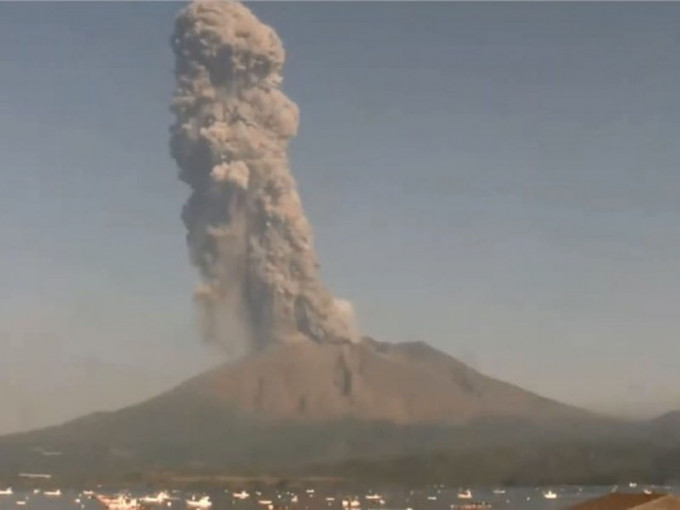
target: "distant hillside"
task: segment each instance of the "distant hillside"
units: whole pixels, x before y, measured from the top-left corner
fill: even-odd
[[[546,444],[556,440],[603,437],[624,429],[619,423],[559,403],[485,376],[447,355],[421,343],[387,344],[367,339],[359,344],[320,344],[275,345],[242,360],[206,372],[151,400],[119,411],[94,414],[57,427],[0,438],[0,477],[10,477],[19,470],[62,473],[80,477],[143,470],[222,470],[239,471],[296,470],[321,462],[331,466],[348,459],[379,458],[476,448]],[[39,452],[47,450],[63,452],[57,456],[47,456]]]
[[[475,447],[390,457],[351,459],[341,462],[315,465],[315,473],[383,483],[402,484],[413,486],[430,484],[469,485],[559,485],[563,484],[586,485],[626,485],[631,481],[662,484],[676,483],[680,476],[680,447],[670,445],[652,444],[640,438],[634,438],[609,440],[602,437],[593,440],[560,440],[547,443],[535,443],[526,442],[512,445]]]
[[[649,427],[650,435],[658,441],[669,443],[680,442],[680,411],[671,411],[673,412],[666,413],[650,421]]]

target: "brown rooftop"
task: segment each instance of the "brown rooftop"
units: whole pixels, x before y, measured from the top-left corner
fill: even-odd
[[[676,510],[680,510],[680,499],[670,494],[658,493],[647,494],[645,493],[622,493],[616,492],[598,498],[587,501],[571,507],[567,510]]]

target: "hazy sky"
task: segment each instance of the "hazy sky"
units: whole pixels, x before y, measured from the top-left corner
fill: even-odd
[[[424,340],[492,375],[571,403],[632,412],[680,407],[679,335],[680,271],[680,4],[552,3],[277,3],[250,4],[255,13],[278,31],[288,51],[284,88],[301,109],[301,131],[292,148],[292,164],[315,235],[325,281],[340,295],[354,300],[365,334],[389,341]],[[195,371],[216,355],[200,344],[190,295],[197,278],[188,261],[179,210],[188,195],[168,154],[169,100],[173,86],[169,36],[179,3],[2,3],[0,16],[0,401],[15,387],[14,403],[74,384],[72,366],[88,366],[80,382],[96,378],[102,366],[159,376],[150,393]],[[79,395],[73,387],[51,401]]]

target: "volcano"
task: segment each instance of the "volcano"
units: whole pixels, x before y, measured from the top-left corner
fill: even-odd
[[[452,357],[423,343],[387,344],[365,338],[359,343],[325,343],[273,344],[252,355],[205,372],[167,392],[138,405],[112,412],[96,413],[59,426],[0,438],[0,476],[23,471],[60,473],[82,477],[143,470],[219,470],[259,472],[370,456],[375,457],[447,450],[475,445],[503,445],[600,427],[609,421],[575,407],[568,406],[481,374]],[[46,450],[62,455],[43,455]]]
[[[483,375],[455,359],[422,343],[387,344],[365,338],[361,343],[318,344],[310,342],[288,345],[274,345],[235,363],[227,364],[195,378],[156,400],[154,404],[172,406],[179,402],[204,401],[217,408],[224,409],[255,421],[314,422],[345,420],[384,422],[400,425],[432,424],[449,425],[462,425],[489,418],[512,418],[534,423],[546,423],[584,417],[587,413],[542,397]]]

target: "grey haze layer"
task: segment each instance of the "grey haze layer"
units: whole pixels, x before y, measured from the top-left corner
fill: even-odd
[[[280,91],[285,53],[280,39],[270,27],[262,23],[242,4],[233,2],[199,1],[188,5],[178,16],[171,42],[176,58],[176,87],[171,108],[177,119],[171,130],[171,154],[181,169],[180,178],[192,188],[192,194],[184,208],[182,218],[188,230],[187,238],[192,262],[199,268],[203,281],[194,294],[203,312],[203,332],[206,339],[226,346],[234,341],[234,323],[241,324],[240,335],[251,350],[272,342],[327,341],[340,342],[356,340],[351,304],[335,299],[320,281],[310,225],[305,216],[288,163],[287,148],[289,139],[297,133],[299,117],[296,105]]]

